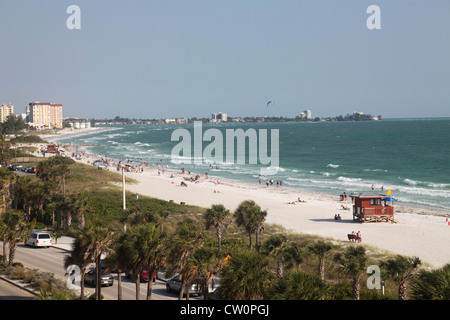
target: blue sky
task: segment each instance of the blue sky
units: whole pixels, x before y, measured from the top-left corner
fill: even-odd
[[[446,0],[421,1],[411,0],[370,1],[358,0],[323,0],[319,1],[257,0],[134,0],[128,1],[0,0],[0,103],[13,103],[16,113],[22,113],[30,101],[62,103],[64,116],[110,118],[117,116],[133,118],[208,117],[214,112],[225,112],[232,116],[295,116],[306,109],[312,110],[312,116],[334,116],[358,111],[386,117],[450,117],[450,2]],[[67,7],[74,4],[81,8],[81,30],[70,30],[66,27]],[[381,8],[381,30],[370,30],[366,27],[367,9],[372,4]],[[270,99],[275,105],[265,106]]]

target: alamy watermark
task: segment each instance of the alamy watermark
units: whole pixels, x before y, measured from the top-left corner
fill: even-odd
[[[228,163],[261,165],[260,171],[260,175],[273,175],[277,173],[279,168],[279,129],[270,129],[270,156],[268,153],[268,130],[250,128],[244,131],[242,128],[234,129],[225,129],[225,137],[220,129],[210,128],[203,132],[202,122],[196,121],[194,123],[193,138],[189,130],[180,128],[173,131],[171,137],[171,141],[178,141],[179,143],[173,147],[171,154],[172,162],[180,164],[192,164],[196,165],[207,164],[217,164]],[[203,149],[203,142],[209,142]]]

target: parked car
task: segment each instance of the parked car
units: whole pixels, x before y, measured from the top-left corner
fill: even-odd
[[[25,172],[28,173],[36,173],[36,167],[30,167],[26,168]]]
[[[145,267],[141,272],[140,277],[140,281],[143,282],[148,282],[149,280],[149,273],[147,269]],[[132,279],[133,277],[133,272],[131,271],[126,271],[125,274],[127,279]],[[158,274],[158,273],[156,270],[153,275],[153,282],[155,282],[157,278]]]
[[[31,237],[27,243],[27,245],[35,247],[48,247],[52,246],[52,241],[51,237],[49,233],[36,231],[31,233]]]
[[[144,269],[141,273],[140,279],[144,282],[148,282],[150,277],[149,276],[149,272],[145,267]],[[153,282],[155,282],[157,277],[158,273],[156,270],[153,275]]]
[[[166,286],[167,293],[168,292],[175,292],[179,293],[181,289],[182,285],[181,276],[177,275],[167,281]],[[187,287],[189,287],[189,294],[194,294],[201,295],[201,290],[199,285],[194,283],[195,284],[190,284],[186,286],[186,287],[184,291],[185,294],[187,290]]]
[[[204,297],[205,300],[221,300],[220,287],[217,287],[216,289]]]
[[[93,286],[94,288],[96,285],[96,269],[94,268],[86,272],[85,275],[84,282]],[[109,273],[102,272],[100,276],[101,285],[104,286],[113,286],[114,280],[113,276]]]

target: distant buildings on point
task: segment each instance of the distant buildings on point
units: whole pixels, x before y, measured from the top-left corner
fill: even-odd
[[[7,116],[14,114],[14,106],[11,104],[4,104],[0,106],[0,122],[2,123],[6,121]]]

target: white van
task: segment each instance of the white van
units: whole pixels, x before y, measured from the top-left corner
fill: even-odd
[[[45,232],[36,232],[36,231],[31,234],[31,238],[30,239],[27,243],[27,245],[35,247],[50,247],[52,244],[52,240],[50,234]]]

